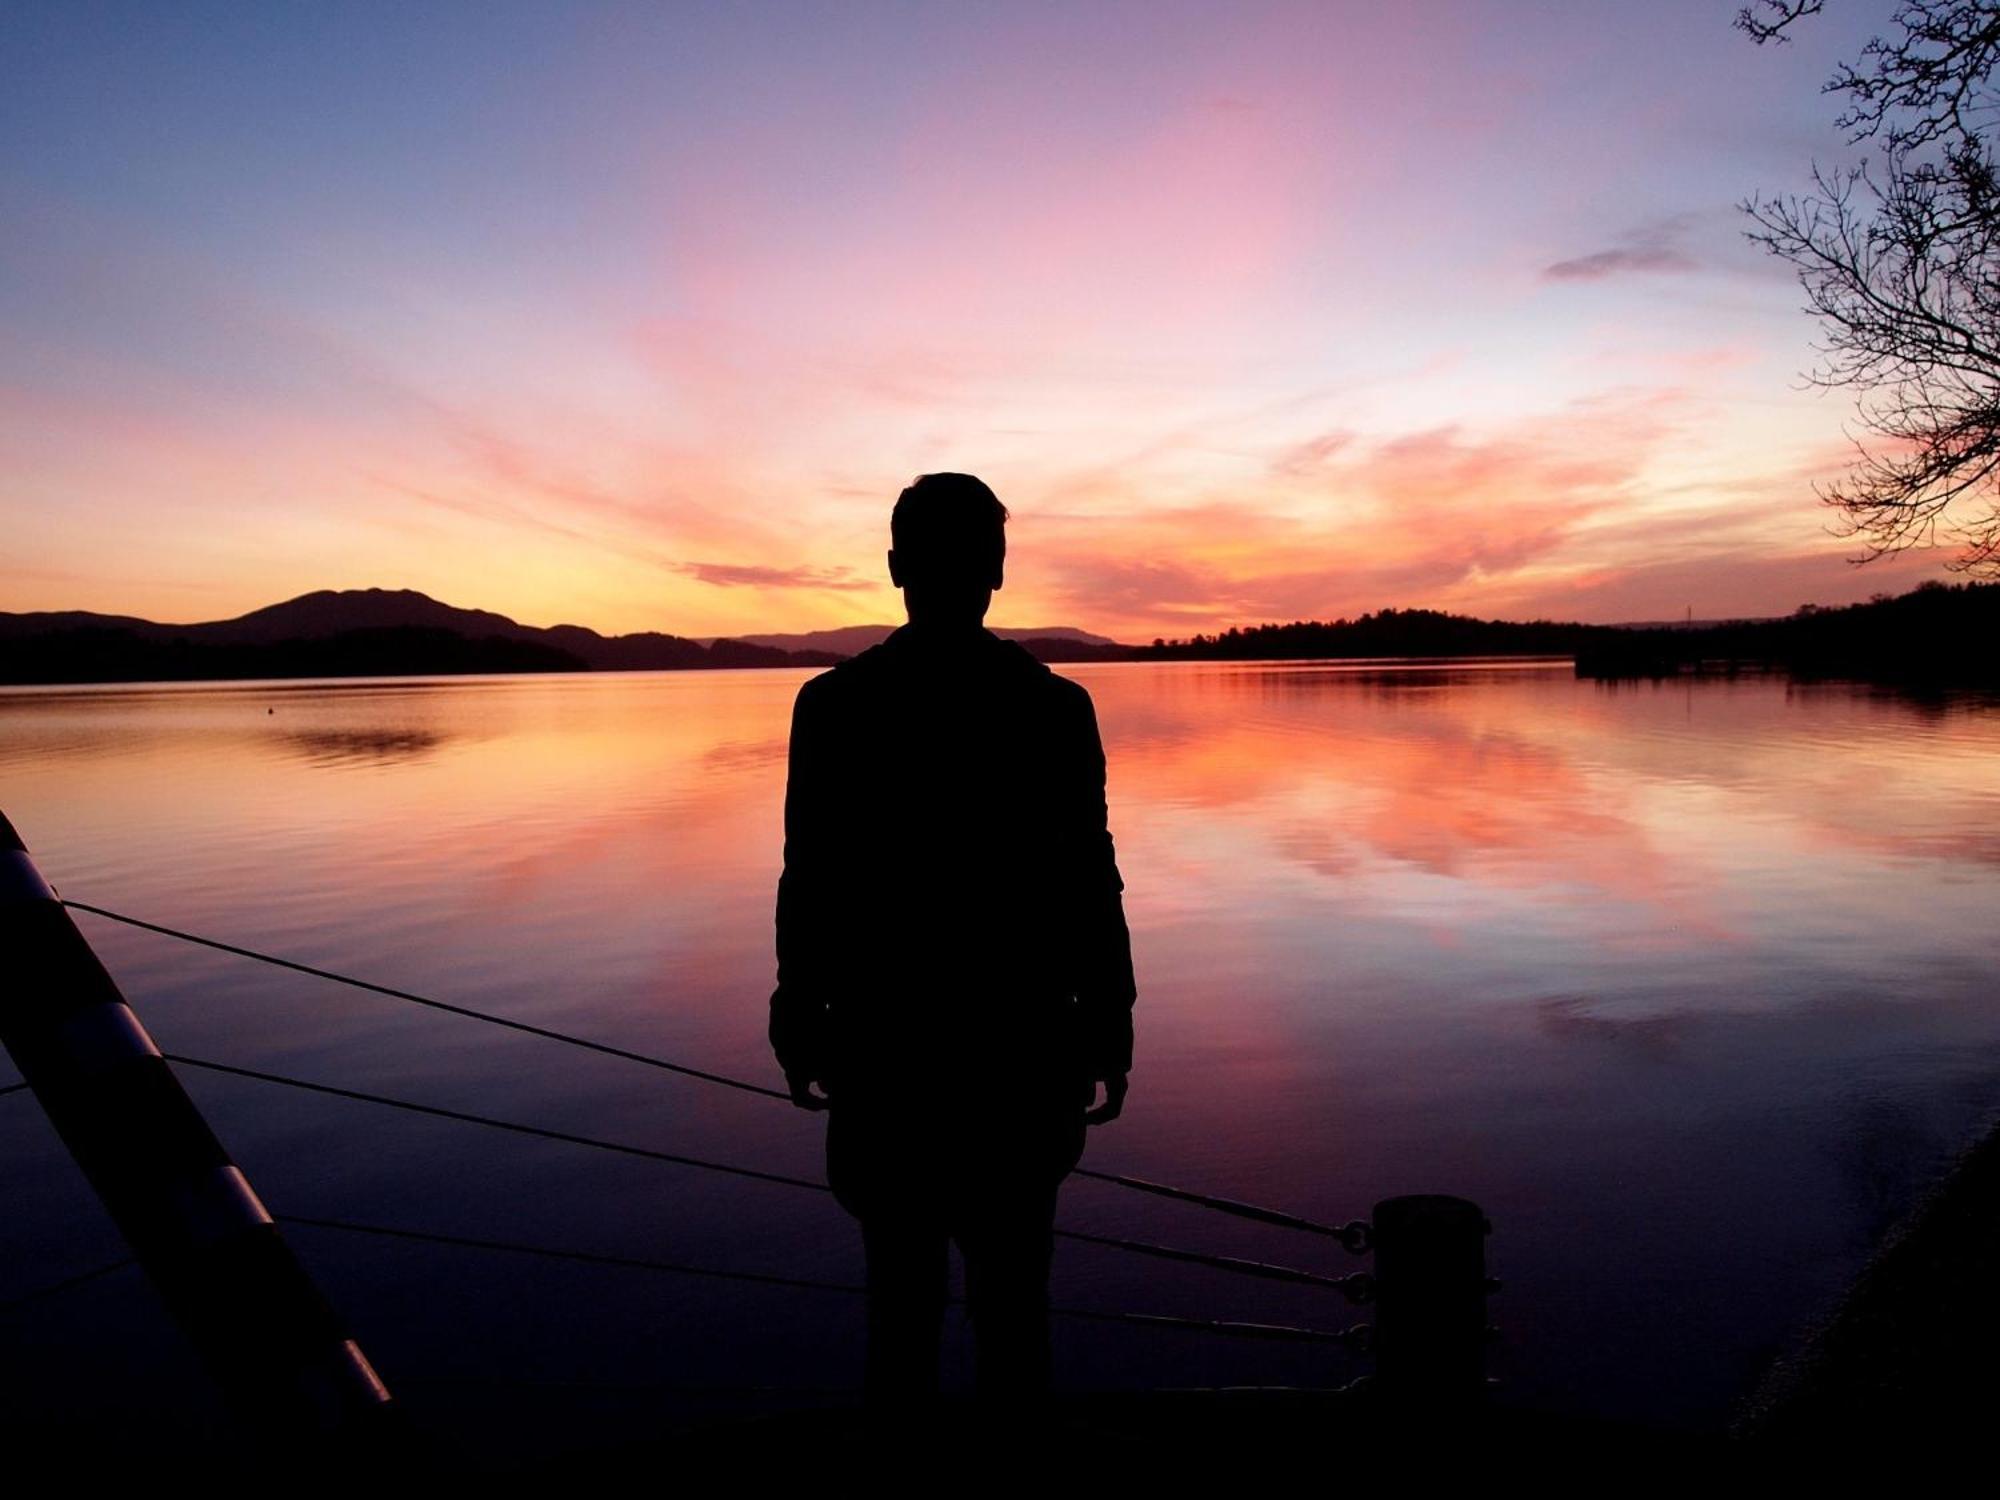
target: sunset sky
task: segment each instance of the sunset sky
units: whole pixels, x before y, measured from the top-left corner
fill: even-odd
[[[0,610],[83,608],[173,620],[215,619],[319,587],[404,586],[527,621],[704,634],[803,629],[900,617],[881,564],[889,502],[917,472],[963,468],[985,476],[1012,509],[1010,575],[994,623],[1079,625],[1129,639],[1399,605],[1596,620],[1776,613],[1902,587],[1941,572],[1941,552],[1854,570],[1811,489],[1843,466],[1848,400],[1800,389],[1814,331],[1789,274],[1742,239],[1742,197],[1792,188],[1840,147],[1819,82],[1885,20],[1886,3],[1839,0],[1790,47],[1757,49],[1728,25],[1739,0],[1359,4],[39,5],[12,3],[0,34]]]

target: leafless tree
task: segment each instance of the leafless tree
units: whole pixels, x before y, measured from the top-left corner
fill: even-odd
[[[2000,574],[2000,187],[1991,140],[2000,116],[2000,4],[1987,0],[1900,0],[1886,35],[1874,39],[1824,86],[1843,103],[1837,123],[1853,143],[1869,143],[1877,154],[1856,166],[1813,169],[1814,189],[1803,195],[1752,199],[1743,206],[1755,223],[1751,237],[1794,267],[1822,332],[1814,383],[1855,390],[1861,429],[1857,462],[1845,478],[1821,492],[1871,558],[1919,545],[1951,544],[1959,549],[1948,566],[1976,574]],[[1759,43],[1787,40],[1788,27],[1822,10],[1822,0],[1761,0],[1738,14],[1737,25]]]

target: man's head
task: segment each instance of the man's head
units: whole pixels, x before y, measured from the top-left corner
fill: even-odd
[[[1003,585],[1007,510],[986,484],[969,474],[937,473],[921,476],[900,494],[891,516],[892,548],[887,556],[892,581],[903,590],[912,621],[977,624],[984,617],[994,591]]]

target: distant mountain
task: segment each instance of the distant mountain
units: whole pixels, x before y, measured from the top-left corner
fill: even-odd
[[[117,616],[84,611],[49,611],[21,613],[0,612],[0,641],[73,629],[128,629],[136,631],[151,631],[163,628],[136,617]]]
[[[588,670],[580,658],[545,644],[490,636],[474,639],[448,630],[407,627],[362,628],[305,639],[259,642],[205,642],[151,629],[108,628],[88,625],[53,630],[0,635],[0,683],[37,684],[384,676]]]
[[[0,681],[40,683],[323,675],[416,675],[473,672],[684,669],[830,664],[833,653],[785,650],[729,639],[703,642],[654,631],[611,637],[579,625],[527,626],[495,612],[458,608],[411,590],[317,591],[227,620],[178,625],[79,611],[0,614]]]
[[[822,651],[844,656],[857,654],[887,638],[898,627],[888,624],[851,626],[803,633],[745,635],[741,639],[753,644],[789,651]],[[1068,625],[1030,628],[992,627],[993,633],[1005,639],[1020,641],[1039,640],[1066,640],[1099,647],[1115,647],[1118,642]]]
[[[315,592],[224,620],[177,625],[81,611],[0,614],[0,682],[69,682],[328,675],[417,675],[465,672],[694,669],[829,665],[886,638],[894,626],[862,626],[830,631],[701,640],[657,632],[607,636],[582,625],[528,626],[495,612],[452,606],[413,590],[365,589]],[[1047,662],[1123,657],[1127,648],[1075,627],[1001,631]]]

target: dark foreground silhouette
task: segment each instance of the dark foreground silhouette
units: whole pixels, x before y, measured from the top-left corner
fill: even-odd
[[[1779,1361],[1747,1404],[1737,1428],[1744,1437],[1793,1450],[1848,1451],[1868,1440],[1952,1450],[1983,1440],[2000,1386],[1992,1352],[2000,1341],[2000,1290],[1993,1273],[2000,1260],[2000,1130],[1993,1130],[1967,1151],[1884,1242],[1844,1297],[1801,1345]]]
[[[886,641],[807,683],[798,695],[792,732],[770,1037],[796,1103],[830,1110],[827,1169],[839,1201],[861,1222],[869,1295],[866,1389],[871,1398],[915,1397],[935,1390],[950,1241],[960,1246],[976,1343],[976,1382],[984,1396],[1030,1396],[1048,1385],[1048,1282],[1057,1187],[1080,1157],[1086,1123],[1116,1118],[1130,1065],[1133,975],[1105,801],[1105,763],[1089,695],[981,625],[1003,570],[1005,509],[969,475],[929,475],[902,494],[892,524],[891,576],[904,590],[911,622]]]

